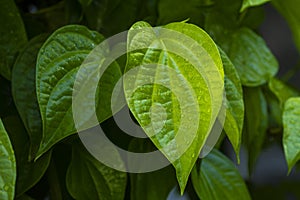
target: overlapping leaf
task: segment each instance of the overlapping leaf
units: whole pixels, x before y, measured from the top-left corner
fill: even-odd
[[[213,150],[208,156],[201,160],[201,164],[194,167],[192,173],[192,180],[194,188],[199,198],[207,200],[244,200],[250,200],[251,198],[244,182],[238,171],[230,160],[217,150]]]
[[[0,156],[1,154],[0,161],[0,199],[11,200],[15,199],[14,198],[15,191],[16,173],[16,163],[13,149],[8,135],[5,129],[1,120],[0,118]]]
[[[233,146],[239,161],[239,153],[244,119],[244,110],[243,93],[241,83],[238,75],[233,65],[225,53],[219,48],[223,64],[225,75],[225,81],[226,103],[226,116],[224,125],[224,129],[229,139]]]
[[[59,29],[51,35],[41,48],[39,53],[37,62],[36,79],[37,95],[43,123],[43,137],[38,154],[39,157],[57,142],[66,137],[77,132],[74,124],[72,110],[72,102],[73,88],[78,70],[84,60],[90,52],[94,49],[96,45],[103,41],[103,36],[96,32],[89,30],[85,27],[77,25],[70,25]],[[110,107],[110,95],[114,86],[113,84],[105,85],[100,82],[99,89],[103,96],[95,98],[96,93],[89,96],[94,99],[101,99],[102,103],[101,111],[98,116],[100,122],[111,116]],[[116,82],[121,75],[118,65],[115,63],[104,73],[103,77],[110,76],[111,82]],[[101,63],[98,59],[99,63],[91,63],[97,66],[101,64]],[[87,114],[84,120],[88,120],[89,115]],[[82,82],[77,84],[81,84],[87,80],[82,80]],[[103,49],[103,51],[107,51],[107,49]],[[81,77],[84,79],[88,77]],[[82,105],[84,107],[84,100]],[[93,83],[98,85],[99,83]],[[86,73],[89,74],[88,70]],[[84,111],[82,114],[85,115]]]
[[[267,2],[272,1],[270,0],[243,0],[243,4],[241,8],[241,12],[242,12],[248,8],[250,7],[257,6],[261,5]]]
[[[202,30],[194,25],[183,23],[172,23],[165,26],[156,33],[153,30],[150,25],[144,22],[138,22],[132,26],[129,32],[128,41],[128,51],[133,51],[128,56],[126,71],[126,77],[124,83],[125,93],[129,107],[136,119],[159,150],[171,161],[175,168],[177,177],[182,193],[183,192],[191,170],[208,136],[212,126],[217,116],[222,103],[222,98],[224,79],[222,63],[218,50],[211,38]],[[136,72],[136,75],[127,75],[131,72]],[[201,69],[197,68],[199,63],[201,63]],[[189,85],[187,86],[185,80]]]
[[[120,200],[124,199],[127,178],[126,173],[115,170],[108,167],[97,160],[91,155],[89,153],[81,143],[80,141],[74,141],[72,153],[72,160],[68,169],[67,174],[66,181],[68,190],[73,198],[80,200],[91,199],[100,199],[109,200],[113,199],[116,200]],[[114,151],[115,155],[114,159],[120,159],[117,151]]]
[[[36,87],[35,76],[37,55],[40,48],[46,39],[46,35],[41,35],[31,40],[23,50],[18,57],[13,68],[12,75],[12,90],[14,101],[20,115],[28,133],[30,138],[30,149],[29,160],[33,159],[38,150],[42,137],[42,122],[36,95]]]
[[[289,99],[285,102],[283,116],[283,124],[284,128],[283,139],[283,145],[286,159],[288,166],[289,172],[290,172],[292,168],[300,158],[300,98],[298,97],[294,97]]]

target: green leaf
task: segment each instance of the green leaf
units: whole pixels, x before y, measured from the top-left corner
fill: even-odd
[[[72,159],[69,167],[67,173],[66,182],[68,190],[73,198],[80,200],[91,199],[123,200],[124,198],[127,178],[126,173],[118,171],[114,169],[108,167],[101,163],[97,160],[91,155],[89,153],[81,143],[80,141],[74,141],[73,146],[72,155]],[[115,159],[121,159],[117,151],[115,151]]]
[[[0,74],[4,77],[9,80],[11,79],[11,69],[13,65],[16,56],[18,52],[27,42],[27,38],[23,22],[18,10],[13,0],[2,0],[0,3],[0,27],[1,25],[0,33],[1,37],[0,38]]]
[[[68,136],[77,132],[73,121],[72,104],[72,98],[74,82],[79,68],[82,63],[91,50],[104,39],[99,33],[87,29],[86,27],[77,25],[70,25],[59,29],[52,34],[40,49],[37,61],[36,82],[38,100],[43,123],[43,138],[38,153],[38,157],[51,148],[56,143]],[[100,81],[99,89],[101,97],[95,97],[106,103],[100,102],[102,112],[98,114],[100,123],[111,116],[110,101],[109,96],[112,92],[114,85],[112,84],[105,85],[105,83]],[[110,77],[110,82],[114,82],[116,83],[121,74],[119,67],[115,62],[105,72],[103,76],[103,80],[108,80]]]
[[[240,11],[241,12],[245,11],[246,9],[250,7],[257,6],[264,4],[272,0],[243,0],[243,4]]]
[[[230,141],[233,146],[237,156],[239,162],[239,154],[242,135],[242,132],[244,120],[244,109],[243,94],[241,82],[236,70],[230,60],[225,53],[220,49],[219,49],[221,56],[223,64],[225,76],[225,81],[226,103],[226,116],[224,125],[224,129]]]
[[[51,152],[49,152],[44,155],[35,162],[31,161],[28,161],[29,149],[30,148],[29,143],[29,139],[25,129],[20,118],[15,116],[9,116],[11,117],[3,118],[3,122],[7,128],[7,131],[11,139],[15,152],[17,164],[17,169],[16,192],[17,197],[22,194],[34,186],[42,177],[45,173],[48,167],[50,160],[51,156]]]
[[[252,88],[246,88],[245,86],[244,91],[245,117],[244,131],[245,131],[244,135],[245,139],[244,140],[246,143],[248,150],[249,158],[248,156],[249,162],[249,167],[251,171],[258,156],[261,151],[263,144],[265,140],[268,123],[267,105],[266,100],[260,87]]]
[[[300,14],[298,10],[298,9],[300,5],[300,0],[287,0],[283,1],[279,0],[272,0],[272,3],[274,6],[281,14],[286,20],[288,23],[292,31],[296,46],[300,52],[300,22],[299,24],[300,18]]]
[[[284,106],[283,119],[284,132],[283,135],[283,145],[286,159],[288,166],[288,171],[290,172],[292,168],[300,158],[300,98],[298,97],[294,97],[287,100]]]
[[[195,190],[199,198],[207,200],[250,200],[251,198],[244,182],[238,171],[232,162],[225,156],[217,150],[213,150],[210,154],[201,160],[200,166],[197,164],[193,169],[191,178]]]
[[[205,5],[210,5],[214,3],[212,1],[194,0],[188,0],[183,3],[179,0],[162,0],[158,1],[158,24],[165,24],[176,21],[181,21],[189,19],[190,23],[202,24],[204,17],[203,12],[200,11],[205,9],[201,8],[201,6]]]
[[[0,156],[1,154],[0,161],[0,199],[7,200],[13,200],[14,198],[15,189],[16,173],[16,163],[14,153],[10,140],[6,131],[4,127],[1,118],[0,120]]]
[[[153,172],[143,173],[130,173],[130,180],[131,184],[130,199],[133,200],[138,200],[142,199],[146,200],[161,199],[167,199],[169,194],[173,188],[177,186],[176,178],[174,169],[170,166],[161,169]],[[130,151],[139,152],[149,152],[155,150],[151,141],[141,141],[134,139],[130,144],[129,149]]]
[[[266,45],[263,39],[251,30],[247,28],[242,28],[232,33],[231,37],[227,40],[225,44],[220,45],[227,54],[233,63],[240,77],[242,84],[246,86],[252,87],[261,85],[265,83],[278,72],[278,63],[276,59]]]
[[[15,104],[23,122],[29,135],[30,141],[30,150],[29,159],[32,160],[37,152],[42,138],[42,122],[36,95],[36,85],[35,80],[36,72],[36,62],[38,53],[40,48],[46,39],[46,35],[40,35],[30,41],[29,42],[19,55],[17,59],[13,68],[12,75],[12,91],[14,99]]]
[[[125,95],[130,109],[136,119],[155,145],[175,167],[177,177],[182,193],[185,187],[192,168],[207,138],[220,109],[222,102],[222,96],[224,85],[224,77],[222,63],[217,47],[212,40],[203,30],[192,24],[180,23],[172,23],[163,27],[156,34],[149,24],[142,22],[137,22],[130,30],[128,36],[128,50],[133,52],[128,54],[126,70],[127,73],[124,80]],[[202,63],[201,69],[194,63]],[[128,74],[132,69],[136,74]],[[134,71],[136,66],[139,66],[138,71]],[[204,75],[208,78],[205,81],[202,75]],[[188,87],[185,81],[189,83]],[[196,70],[204,70],[200,72]],[[191,125],[191,121],[195,122]]]
[[[295,89],[289,86],[283,82],[278,79],[274,78],[271,78],[268,83],[268,86],[269,88],[272,92],[278,99],[282,108],[283,108],[285,102],[291,97],[295,97],[300,95],[300,93]]]

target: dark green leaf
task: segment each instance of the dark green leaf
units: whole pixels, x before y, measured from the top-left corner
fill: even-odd
[[[162,199],[166,199],[173,188],[177,186],[176,178],[174,169],[170,166],[161,169],[153,172],[143,173],[131,173],[130,176],[131,187],[130,196],[131,200],[138,200],[142,199],[145,200]],[[130,145],[129,150],[134,151],[143,152],[155,150],[150,143],[150,141],[143,141],[133,140]]]
[[[193,169],[191,179],[192,177],[192,182],[197,194],[201,199],[210,200],[250,200],[251,198],[249,194],[246,186],[243,180],[238,171],[232,162],[225,156],[217,150],[213,150],[210,154],[201,160],[200,166],[196,165]]]
[[[38,155],[39,156],[51,148],[55,143],[68,136],[77,132],[74,124],[72,110],[72,99],[74,82],[79,68],[82,63],[91,50],[104,39],[99,33],[89,30],[83,26],[75,25],[69,25],[55,31],[43,45],[39,52],[37,63],[36,82],[38,100],[43,123],[43,136]],[[99,89],[102,96],[97,98],[109,103],[101,108],[104,111],[99,113],[99,121],[101,122],[111,116],[110,103],[110,99],[107,95],[112,93],[114,84],[106,85],[100,81]],[[121,75],[118,65],[116,63],[110,67],[105,72],[103,77],[108,76],[111,78],[110,82],[116,82]],[[110,78],[105,78],[102,80],[107,80]],[[110,115],[108,116],[108,111]]]
[[[7,131],[10,137],[15,151],[17,164],[17,172],[16,191],[16,195],[21,195],[36,184],[41,178],[44,174],[49,164],[51,156],[51,151],[44,155],[35,162],[31,161],[28,161],[29,149],[29,139],[25,129],[20,118],[18,117],[12,116],[4,119],[3,118],[3,122],[7,128]]]
[[[226,103],[226,116],[224,125],[224,129],[230,141],[233,146],[237,156],[239,161],[239,154],[242,135],[242,132],[244,120],[244,110],[243,93],[241,84],[240,79],[233,65],[230,60],[224,52],[220,49],[219,49],[221,56],[223,64],[225,76],[225,81]]]
[[[32,160],[37,152],[42,138],[42,122],[36,95],[36,84],[35,80],[36,74],[36,62],[38,53],[40,48],[46,39],[46,35],[40,35],[30,41],[27,45],[19,55],[17,59],[13,68],[12,75],[12,91],[15,103],[19,113],[25,126],[30,139],[30,150],[29,159]]]
[[[288,23],[293,33],[294,39],[299,51],[300,51],[300,22],[299,24],[300,18],[300,14],[298,9],[300,5],[300,0],[284,0],[286,1],[278,0],[272,0],[272,3],[279,12],[284,16]]]
[[[117,171],[117,170],[108,167],[101,163],[92,156],[83,146],[80,141],[74,141],[72,155],[72,160],[67,172],[67,179],[66,177],[68,191],[69,191],[73,198],[80,200],[92,199],[123,200],[125,194],[126,182],[127,177],[126,173]],[[115,155],[116,155],[115,159],[120,159],[118,152],[116,150]]]
[[[254,88],[244,88],[245,117],[244,134],[246,144],[248,149],[249,158],[249,166],[250,170],[251,170],[263,146],[264,140],[265,140],[268,123],[267,105],[266,100],[262,92],[261,88],[258,87]]]
[[[4,77],[9,80],[11,79],[11,69],[13,65],[15,59],[18,52],[27,42],[27,38],[23,22],[18,10],[13,0],[2,0],[0,3],[0,27],[1,25],[0,33],[1,37],[0,38],[0,74]]]
[[[287,100],[284,106],[283,119],[284,132],[283,135],[283,145],[286,159],[288,166],[289,172],[290,172],[292,168],[300,158],[300,98],[298,97],[294,97]]]
[[[16,163],[13,149],[8,135],[4,127],[1,118],[0,121],[0,172],[0,199],[7,200],[13,200],[14,198],[15,191],[16,173]]]
[[[252,87],[261,85],[265,83],[278,72],[278,63],[273,55],[266,45],[263,39],[251,30],[247,28],[242,28],[237,31],[233,32],[230,38],[225,42],[227,43],[221,45],[233,63],[236,69],[239,74],[241,81],[243,85]]]
[[[128,50],[137,50],[128,54],[127,66],[125,72],[131,70],[140,65],[140,67],[136,75],[128,75],[124,82],[125,93],[129,107],[134,116],[155,145],[167,158],[175,166],[177,178],[182,192],[183,193],[185,187],[192,168],[207,138],[220,109],[224,84],[224,78],[222,63],[218,50],[211,38],[201,29],[194,25],[183,23],[174,23],[164,26],[165,30],[161,30],[156,34],[150,25],[144,22],[138,22],[130,29],[128,39]],[[207,84],[199,71],[204,67],[203,72],[208,79],[206,81],[210,82],[210,88]],[[189,83],[190,87],[186,86],[181,77]],[[195,62],[204,64],[200,68]],[[141,84],[145,81],[151,82],[147,84]],[[195,97],[189,92],[195,92]],[[217,97],[212,99],[211,95]],[[190,121],[194,121],[192,126]],[[179,34],[175,38],[174,35]],[[165,68],[161,66],[169,66]]]

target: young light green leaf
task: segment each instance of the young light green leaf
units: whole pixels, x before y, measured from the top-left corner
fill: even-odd
[[[14,151],[11,144],[10,139],[6,131],[1,119],[0,120],[0,156],[1,154],[0,161],[0,199],[7,200],[13,200],[14,198],[15,191],[16,173],[16,163],[15,158]]]
[[[226,103],[227,108],[226,111],[226,116],[224,125],[224,129],[230,141],[233,146],[237,156],[239,162],[239,154],[242,135],[242,132],[244,120],[244,109],[243,94],[241,82],[236,70],[230,60],[227,56],[224,51],[219,48],[223,64],[225,76],[225,81]]]
[[[68,190],[72,197],[79,200],[91,199],[118,200],[123,200],[124,198],[127,178],[126,173],[118,171],[114,169],[108,167],[101,163],[92,156],[83,146],[80,141],[74,141],[72,153],[72,159],[69,167],[67,173],[66,182]],[[115,159],[121,159],[117,151],[115,153],[116,156]]]
[[[21,117],[26,129],[30,139],[30,150],[29,159],[32,160],[37,152],[42,138],[42,122],[36,95],[36,84],[35,80],[36,72],[35,74],[37,56],[40,48],[46,39],[46,35],[40,35],[30,41],[29,42],[19,55],[14,65],[12,72],[12,92],[15,104]]]
[[[70,25],[61,28],[54,32],[43,45],[39,52],[37,62],[36,79],[37,95],[43,123],[43,138],[37,156],[41,155],[53,146],[57,142],[66,137],[77,132],[74,124],[72,110],[72,102],[73,88],[77,72],[81,64],[92,49],[104,39],[99,33],[89,30],[85,27],[77,25]],[[101,84],[101,79],[99,87],[101,97],[95,97],[99,100],[106,102],[105,106],[102,106],[99,115],[98,114],[100,123],[111,116],[110,99],[106,94],[111,94],[114,86],[113,84],[105,85]],[[106,80],[110,77],[110,81],[116,83],[121,74],[119,67],[115,62],[105,72],[102,78]],[[98,63],[91,63],[94,64],[98,65]]]
[[[283,116],[283,124],[284,128],[283,139],[283,145],[286,159],[288,166],[288,172],[290,172],[292,168],[300,158],[300,98],[298,97],[294,97],[289,99],[285,102]]]
[[[217,150],[213,150],[209,155],[202,159],[200,165],[197,164],[193,169],[191,177],[194,188],[199,198],[207,200],[251,200],[247,187],[235,166],[229,159]]]
[[[126,77],[124,74],[124,89],[127,102],[131,111],[148,136],[157,147],[175,167],[177,177],[182,193],[185,187],[192,168],[207,138],[220,109],[222,103],[224,83],[224,77],[222,63],[217,47],[209,36],[203,30],[192,24],[180,23],[172,23],[155,32],[150,25],[144,22],[138,22],[131,27],[128,36],[128,56],[126,70]],[[196,122],[191,125],[191,121]]]
[[[247,28],[242,28],[232,33],[231,37],[226,42],[226,44],[221,45],[233,63],[236,69],[239,74],[242,84],[246,86],[252,87],[261,85],[265,83],[278,72],[278,63],[276,59],[266,45],[263,39],[251,30]]]
[[[4,77],[9,80],[11,79],[11,69],[13,65],[16,55],[23,47],[26,44],[27,40],[26,32],[24,26],[22,19],[16,6],[14,1],[10,0],[2,0],[0,3],[0,27],[1,25],[0,33],[1,37],[0,38],[0,74]]]
[[[257,6],[264,4],[272,0],[243,0],[243,2],[240,12],[242,12],[246,10],[246,9],[250,7]]]
[[[272,92],[278,99],[280,103],[281,107],[283,107],[285,102],[291,97],[295,97],[300,95],[300,93],[295,89],[287,85],[283,82],[278,79],[274,78],[271,78],[268,83],[268,86],[269,88]]]
[[[11,139],[13,147],[15,151],[17,166],[16,194],[16,196],[22,195],[24,193],[36,184],[42,177],[46,171],[48,167],[50,160],[51,156],[51,152],[49,152],[44,155],[35,162],[31,161],[28,161],[29,149],[30,148],[29,143],[29,139],[25,129],[20,118],[15,116],[11,116],[4,119],[3,118],[3,122],[7,128],[7,131]]]
[[[272,0],[272,3],[274,6],[281,14],[287,21],[292,31],[295,42],[299,52],[300,50],[300,22],[299,24],[300,18],[300,14],[298,9],[300,5],[300,0],[284,0],[286,1],[278,0]]]
[[[268,123],[267,105],[266,100],[260,87],[255,88],[244,88],[245,117],[244,134],[246,144],[248,149],[249,157],[249,167],[251,171],[258,156],[261,151],[263,144],[265,140]]]

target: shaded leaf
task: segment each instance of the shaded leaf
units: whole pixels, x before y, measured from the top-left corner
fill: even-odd
[[[44,155],[35,162],[31,161],[28,161],[29,149],[30,148],[29,143],[29,139],[25,129],[20,118],[15,116],[11,116],[4,119],[3,118],[3,122],[7,128],[7,131],[10,137],[15,151],[17,166],[16,194],[17,196],[21,195],[28,190],[34,186],[42,177],[46,171],[48,167],[50,160],[51,156],[51,152],[49,152]]]
[[[66,182],[68,191],[69,191],[73,198],[80,200],[90,199],[94,199],[121,200],[124,198],[127,178],[126,173],[115,170],[106,166],[97,160],[91,155],[89,153],[81,143],[80,141],[74,141],[72,151],[72,159],[69,167],[67,173]],[[120,159],[117,150],[115,153],[116,156],[115,159]]]
[[[289,99],[285,102],[283,116],[283,124],[284,128],[283,139],[283,144],[284,150],[289,172],[290,172],[292,168],[300,158],[300,98],[298,97],[294,97]]]
[[[281,14],[287,21],[292,31],[296,46],[297,46],[299,52],[300,50],[300,22],[299,24],[300,18],[300,14],[298,10],[298,9],[300,5],[300,0],[287,0],[283,1],[279,0],[272,0],[272,3],[274,6]]]
[[[201,160],[200,166],[197,164],[193,169],[191,178],[195,190],[199,198],[207,200],[244,200],[250,200],[251,198],[245,183],[238,171],[232,162],[225,156],[217,150],[213,150],[210,154]]]
[[[0,120],[0,156],[1,154],[0,161],[0,199],[11,200],[15,199],[14,198],[15,191],[16,173],[16,163],[13,149],[8,135],[5,129],[1,119]]]
[[[251,171],[258,156],[262,149],[266,134],[268,123],[267,105],[266,100],[262,92],[261,88],[258,87],[254,88],[246,88],[245,86],[244,91],[245,116],[244,134],[245,140],[248,150],[249,167],[250,171]]]
[[[40,48],[46,39],[46,35],[40,35],[30,41],[29,42],[19,55],[17,59],[13,68],[12,75],[12,91],[16,107],[19,113],[24,124],[30,139],[30,150],[29,159],[32,160],[37,152],[42,138],[42,122],[36,95],[36,84],[35,80],[36,74],[36,62],[38,53]]]
[[[21,50],[26,43],[27,42],[27,38],[23,22],[18,10],[13,0],[2,0],[0,3],[0,23],[1,27],[0,32],[1,37],[0,38],[0,74],[4,77],[9,80],[11,79],[11,69],[13,65],[14,61],[19,50]]]

